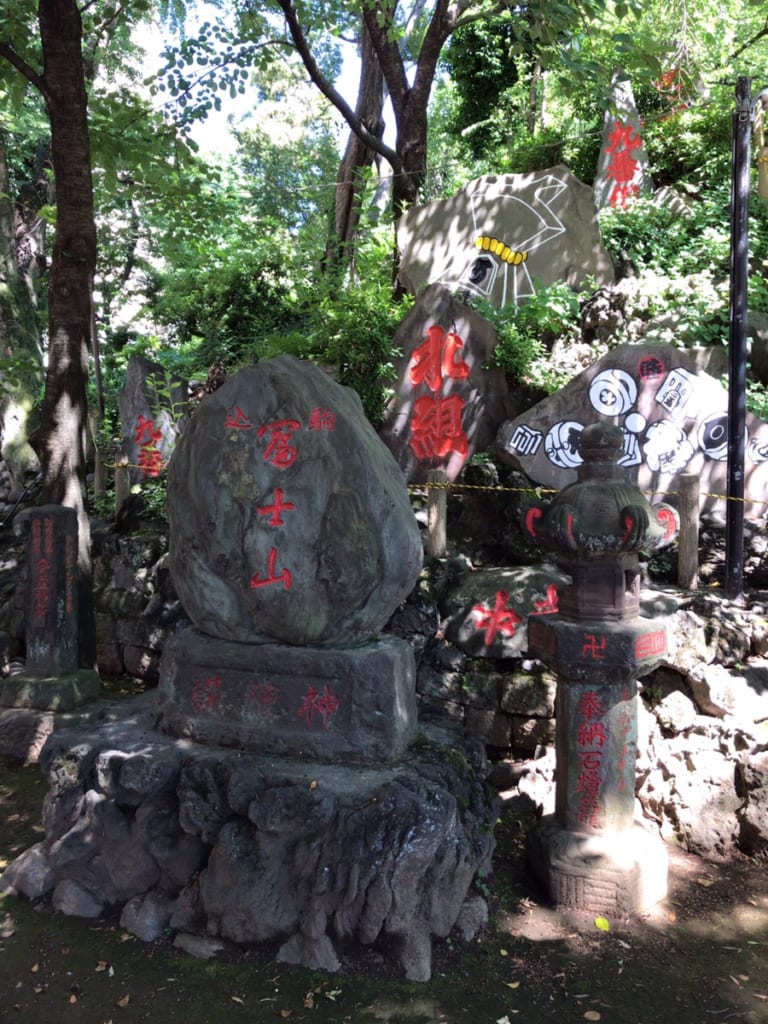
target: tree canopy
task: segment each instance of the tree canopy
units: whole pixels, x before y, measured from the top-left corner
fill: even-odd
[[[0,352],[10,379],[27,382],[32,432],[49,498],[86,508],[86,412],[104,413],[104,431],[114,432],[115,400],[129,353],[143,351],[199,377],[214,360],[235,366],[283,350],[318,359],[361,390],[375,421],[392,363],[391,335],[406,306],[391,285],[392,225],[405,207],[450,192],[478,174],[528,171],[564,161],[583,181],[593,180],[611,79],[618,71],[632,78],[656,185],[671,184],[708,212],[707,251],[713,275],[722,275],[732,113],[736,76],[749,74],[760,89],[768,52],[768,21],[759,3],[671,0],[533,0],[524,4],[493,0],[325,0],[218,0],[212,3],[105,0],[5,0],[0,18]],[[695,235],[681,230],[673,240],[657,214],[636,213],[604,227],[610,242],[648,261],[684,243],[702,259]],[[138,30],[159,42],[156,64],[149,68]],[[229,104],[248,100],[250,116],[228,115]],[[756,278],[752,286],[757,307],[765,301]]]

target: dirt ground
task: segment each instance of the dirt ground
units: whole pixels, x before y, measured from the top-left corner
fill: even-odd
[[[478,941],[460,949],[449,940],[436,947],[432,981],[422,984],[404,983],[390,974],[376,950],[349,953],[342,974],[329,975],[276,964],[269,950],[238,952],[215,962],[196,960],[174,949],[169,941],[148,946],[121,930],[116,919],[93,921],[67,918],[54,912],[46,899],[35,903],[0,896],[0,1022],[33,1021],[42,1024],[134,1024],[147,1021],[177,1024],[290,1021],[294,1024],[525,1024],[601,1021],[605,1024],[704,1024],[768,1022],[768,875],[764,861],[735,860],[715,865],[671,849],[670,897],[650,914],[636,921],[597,921],[593,916],[558,913],[549,907],[526,873],[523,850],[526,821],[516,817],[513,803],[502,811],[494,876],[488,883],[492,922]],[[0,760],[0,868],[42,836],[39,820],[44,784],[38,768]]]

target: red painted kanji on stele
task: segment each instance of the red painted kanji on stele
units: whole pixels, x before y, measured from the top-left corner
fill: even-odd
[[[275,467],[281,469],[287,468],[293,464],[297,457],[298,451],[295,446],[291,444],[293,434],[300,429],[301,424],[298,420],[286,419],[265,424],[259,427],[257,433],[260,438],[267,437],[267,444],[263,456],[264,461],[269,462]]]
[[[498,634],[513,636],[517,627],[522,621],[520,615],[513,609],[505,607],[509,596],[507,591],[501,590],[496,593],[493,610],[482,604],[475,605],[472,610],[475,617],[476,626],[477,630],[484,630],[484,642],[486,646],[492,644]]]
[[[600,809],[599,804],[601,781],[602,750],[607,740],[607,735],[604,720],[604,709],[599,694],[593,690],[587,690],[581,694],[576,707],[577,724],[576,745],[579,773],[576,785],[576,793],[581,794],[577,815],[579,821],[597,830],[601,827]]]
[[[614,183],[607,202],[612,206],[626,207],[629,200],[638,194],[639,186],[635,179],[639,165],[635,152],[642,147],[642,139],[630,124],[616,121],[609,137],[606,152],[608,156],[607,177]]]
[[[152,477],[158,476],[164,466],[163,457],[157,445],[163,440],[160,428],[156,427],[152,419],[139,415],[134,436],[135,443],[139,446],[137,462],[138,466],[147,476]]]
[[[330,410],[317,407],[310,414],[308,425],[308,429],[316,431],[333,431],[335,428],[335,414]]]
[[[425,340],[414,350],[409,371],[409,379],[414,388],[426,387],[430,393],[415,399],[412,419],[410,447],[419,461],[441,460],[455,453],[465,460],[469,450],[467,437],[462,426],[465,399],[459,395],[443,395],[445,380],[464,380],[470,376],[470,366],[459,356],[465,341],[454,331],[447,332],[440,325],[434,324],[427,329]]]
[[[284,589],[287,590],[291,589],[292,583],[292,574],[287,568],[277,569],[277,560],[278,554],[277,549],[273,546],[270,550],[267,567],[267,575],[261,576],[258,572],[253,575],[250,581],[250,588],[256,589],[282,582]]]
[[[470,375],[470,366],[460,358],[457,362],[457,355],[464,343],[460,336],[454,332],[446,332],[441,326],[434,324],[427,329],[425,341],[413,353],[409,374],[411,384],[418,385],[424,383],[434,394],[441,390],[445,378],[464,379]]]
[[[582,648],[581,654],[583,658],[590,658],[594,660],[604,660],[605,654],[608,639],[604,636],[599,636],[592,633],[584,633]]]
[[[304,718],[309,727],[316,715],[322,723],[324,731],[328,731],[330,722],[339,707],[339,699],[329,691],[327,684],[322,695],[314,687],[310,686],[297,712],[298,716]]]
[[[264,723],[271,722],[275,717],[275,706],[278,696],[278,687],[270,682],[264,683],[254,680],[249,685],[246,697],[246,710],[251,712],[258,720]]]
[[[421,461],[443,458],[454,452],[466,458],[468,454],[468,439],[462,428],[462,417],[464,406],[464,399],[457,395],[446,397],[424,396],[416,400],[411,424],[411,437],[410,446],[417,458]]]

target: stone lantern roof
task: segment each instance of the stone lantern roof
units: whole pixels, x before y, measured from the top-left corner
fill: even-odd
[[[524,518],[525,531],[537,542],[555,551],[562,566],[572,576],[573,584],[563,592],[560,610],[563,615],[576,619],[624,619],[638,614],[640,581],[639,554],[671,539],[677,528],[677,514],[670,506],[651,507],[637,486],[627,479],[626,470],[617,463],[623,449],[623,432],[618,426],[602,421],[585,428],[580,434],[579,448],[582,459],[577,481],[561,490],[549,505],[529,507]]]

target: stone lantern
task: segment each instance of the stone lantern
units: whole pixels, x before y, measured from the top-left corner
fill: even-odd
[[[556,814],[545,817],[531,839],[528,856],[535,871],[543,878],[555,905],[617,915],[644,911],[667,895],[667,855],[661,838],[647,831],[634,817],[637,734],[636,680],[660,662],[668,647],[665,621],[641,615],[639,554],[672,539],[677,529],[677,515],[669,506],[651,507],[617,462],[623,448],[622,429],[601,421],[584,429],[580,436],[581,464],[577,481],[560,491],[550,505],[529,507],[524,522],[527,535],[557,552],[560,565],[573,580],[561,593],[555,614],[531,616],[528,625],[528,650],[557,674]]]

